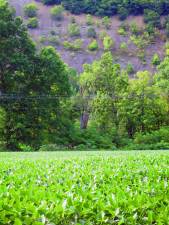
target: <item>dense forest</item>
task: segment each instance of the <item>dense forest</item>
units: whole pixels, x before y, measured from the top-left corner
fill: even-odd
[[[168,14],[169,12],[169,2],[166,0],[121,0],[123,1],[115,0],[43,0],[41,1],[45,4],[58,4],[62,3],[66,9],[70,10],[72,12],[77,14],[82,13],[88,13],[97,15],[101,16],[106,15],[111,16],[117,14],[118,14],[123,18],[129,15],[129,14],[133,14],[136,15],[144,13],[144,10],[153,10],[159,14],[161,15]]]
[[[169,44],[167,41],[164,50],[165,58],[161,61],[156,54],[153,59],[153,64],[157,67],[157,71],[154,75],[147,71],[138,71],[131,80],[129,73],[126,69],[122,69],[119,64],[114,61],[113,53],[107,47],[99,60],[94,61],[91,65],[85,63],[83,73],[77,74],[75,70],[66,65],[61,59],[54,48],[50,46],[44,47],[38,51],[35,44],[30,38],[26,28],[21,18],[15,16],[13,9],[11,9],[6,1],[0,0],[0,144],[4,149],[28,151],[35,150],[54,150],[63,148],[84,149],[114,149],[118,148],[137,149],[164,149],[169,148],[169,91]],[[167,10],[167,3],[159,5]],[[75,5],[81,3],[84,1],[74,1]],[[156,5],[156,1],[152,1],[152,7]],[[109,1],[109,10],[113,1]],[[141,7],[146,7],[145,1]]]

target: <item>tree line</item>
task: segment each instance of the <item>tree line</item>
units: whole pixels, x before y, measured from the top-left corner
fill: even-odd
[[[80,14],[84,13],[99,16],[104,16],[108,18],[114,15],[118,15],[120,20],[124,20],[130,15],[143,15],[144,17],[144,21],[146,24],[147,29],[149,33],[153,33],[154,28],[165,29],[168,37],[169,35],[169,2],[166,0],[150,0],[152,1],[146,0],[121,0],[123,1],[115,0],[79,0],[42,0],[43,3],[48,5],[55,4],[62,4],[67,11],[68,9],[71,13],[76,14]],[[166,17],[165,18],[164,20],[160,20],[162,15]]]
[[[157,13],[161,15],[168,14],[169,12],[169,2],[166,0],[150,0],[152,1],[146,0],[120,0],[122,1],[116,0],[43,0],[41,1],[45,4],[58,4],[62,3],[66,9],[70,10],[71,12],[76,14],[85,13],[93,14],[99,16],[108,15],[106,16],[111,16],[117,14],[121,15],[122,17],[127,15],[132,14],[136,15],[141,14],[147,9],[153,10],[157,12]]]
[[[169,148],[169,116],[169,62],[168,45],[166,45],[166,56],[159,66],[156,74],[152,74],[147,71],[139,71],[132,80],[126,70],[121,69],[120,65],[115,62],[111,52],[106,51],[101,58],[90,65],[84,65],[84,70],[82,74],[78,75],[74,69],[68,67],[61,59],[53,47],[49,46],[37,51],[35,45],[30,38],[24,25],[21,19],[15,16],[13,11],[4,0],[0,0],[0,146],[5,149],[12,150],[21,150],[25,151],[34,150],[51,150],[54,145],[54,150],[63,148],[89,149],[107,148],[111,149],[119,148],[136,149],[141,147],[145,149],[164,148]]]

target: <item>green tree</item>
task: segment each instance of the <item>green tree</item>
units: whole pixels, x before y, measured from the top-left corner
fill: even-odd
[[[128,135],[132,138],[136,131],[137,132],[144,132],[159,129],[162,124],[164,120],[164,116],[166,112],[166,104],[164,100],[159,96],[158,88],[154,85],[154,83],[153,79],[151,75],[148,71],[143,71],[145,72],[138,72],[135,79],[130,80],[129,85],[128,93],[128,97],[126,99],[124,108],[127,108],[125,109],[126,115],[126,126],[128,133]]]
[[[79,26],[75,23],[70,23],[72,24],[69,24],[68,28],[68,32],[69,36],[73,37],[76,36],[80,36],[80,30]]]
[[[93,25],[94,22],[92,16],[88,14],[86,17],[86,24],[90,26]]]
[[[123,96],[128,85],[128,76],[120,70],[120,66],[118,64],[114,64],[112,56],[110,52],[108,52],[103,55],[99,61],[95,61],[92,65],[86,65],[84,69],[84,73],[80,77],[80,84],[83,91],[83,98],[85,99],[86,96],[90,96],[88,105],[90,106],[91,117],[96,122],[97,126],[101,132],[109,132],[111,133],[114,128],[116,132],[116,139],[120,131],[120,125],[123,121],[123,117],[121,113],[121,100]],[[116,141],[117,145],[118,143],[117,139]]]
[[[29,19],[27,23],[27,27],[33,29],[37,28],[38,26],[38,19],[35,17],[33,17]]]
[[[61,0],[42,0],[43,3],[48,5],[55,4],[60,4],[61,2]]]
[[[154,77],[156,85],[160,88],[162,97],[166,99],[168,103],[169,106],[169,56],[166,56],[159,66],[158,67],[158,71]]]
[[[167,22],[166,25],[166,32],[168,38],[169,36],[169,22]]]
[[[31,3],[27,4],[24,8],[24,12],[27,17],[36,17],[37,15],[37,13],[38,9],[36,4],[34,3]]]
[[[63,6],[59,5],[60,6],[54,6],[51,10],[50,12],[53,19],[56,20],[62,20],[63,18],[63,13],[64,9]]]
[[[88,45],[88,49],[91,51],[94,51],[98,50],[99,46],[97,40],[95,40],[91,41],[92,42]]]
[[[7,2],[0,0],[0,83],[0,92],[2,96],[0,106],[4,113],[5,120],[3,128],[1,131],[2,136],[1,137],[7,148],[12,150],[21,149],[25,146],[31,146],[37,148],[45,141],[49,141],[53,136],[57,138],[60,135],[69,130],[62,124],[66,124],[64,115],[67,114],[62,111],[64,107],[65,101],[58,98],[39,98],[39,96],[53,96],[57,95],[68,96],[69,92],[68,74],[63,63],[52,47],[43,48],[39,55],[36,52],[35,45],[30,39],[25,28],[20,18],[14,18],[12,11],[8,6]]]
[[[145,9],[144,12],[144,21],[147,23],[151,24],[155,27],[156,27],[160,28],[161,26],[160,17],[159,13],[158,13],[155,11],[147,9]]]
[[[159,55],[157,53],[153,55],[152,60],[152,64],[155,65],[159,65],[161,60],[160,59]]]
[[[107,50],[111,50],[114,46],[114,42],[113,39],[109,36],[108,35],[104,37],[103,42],[104,50],[109,51]]]
[[[87,36],[90,38],[96,38],[97,36],[95,29],[93,27],[89,27],[87,31]]]
[[[111,25],[111,21],[109,17],[107,16],[105,16],[104,18],[103,16],[102,23],[105,27],[106,29],[110,29]]]
[[[120,20],[125,20],[127,17],[129,13],[128,9],[124,7],[120,7],[118,10],[118,12]]]

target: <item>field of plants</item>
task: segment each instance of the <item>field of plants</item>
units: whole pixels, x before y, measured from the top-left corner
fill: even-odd
[[[127,151],[125,152],[58,152],[20,153],[0,153],[0,225],[12,224],[17,225],[41,225],[45,224],[51,225],[58,224],[69,225],[73,224],[80,225],[113,224],[132,224],[130,225],[139,224],[156,224],[160,225],[169,224],[169,189],[168,185],[169,173],[169,151]]]

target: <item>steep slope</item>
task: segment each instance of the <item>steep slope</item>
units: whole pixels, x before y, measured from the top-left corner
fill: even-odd
[[[164,36],[161,31],[155,39],[151,43],[147,43],[147,40],[144,40],[144,37],[139,41],[143,43],[144,41],[146,42],[143,46],[139,47],[134,44],[131,37],[135,35],[129,30],[125,32],[127,33],[120,36],[119,27],[125,23],[120,21],[117,17],[112,17],[110,23],[110,28],[106,29],[102,23],[102,19],[97,17],[93,17],[93,21],[94,21],[92,26],[95,30],[97,35],[96,39],[99,45],[99,49],[96,51],[88,51],[88,45],[93,39],[88,37],[87,35],[89,27],[86,23],[86,15],[73,15],[65,10],[64,17],[62,21],[54,21],[51,17],[50,12],[51,6],[46,6],[41,3],[37,1],[25,0],[9,0],[10,4],[16,9],[16,15],[24,18],[25,23],[27,23],[27,19],[24,15],[24,7],[27,3],[34,2],[38,5],[38,18],[39,24],[38,28],[34,29],[29,29],[30,34],[36,42],[40,49],[43,45],[54,45],[61,56],[66,63],[77,70],[78,72],[82,72],[83,64],[86,63],[90,63],[100,57],[104,51],[102,41],[100,35],[104,32],[110,36],[113,40],[115,44],[112,50],[115,60],[121,64],[122,68],[125,68],[128,64],[132,64],[135,71],[141,70],[145,70],[154,71],[155,67],[151,63],[152,58],[155,53],[159,55],[162,60],[163,54]],[[138,28],[141,29],[143,34],[144,24],[142,16],[130,16],[125,22],[129,28],[132,23],[137,24]],[[71,37],[68,33],[68,28],[72,20],[72,16],[76,22],[80,29],[80,37]],[[71,43],[78,39],[82,39],[82,45],[79,50],[66,49],[65,44],[64,46],[65,41]],[[124,43],[125,43],[127,48],[123,49]],[[141,35],[138,35],[137,39],[141,37]]]

